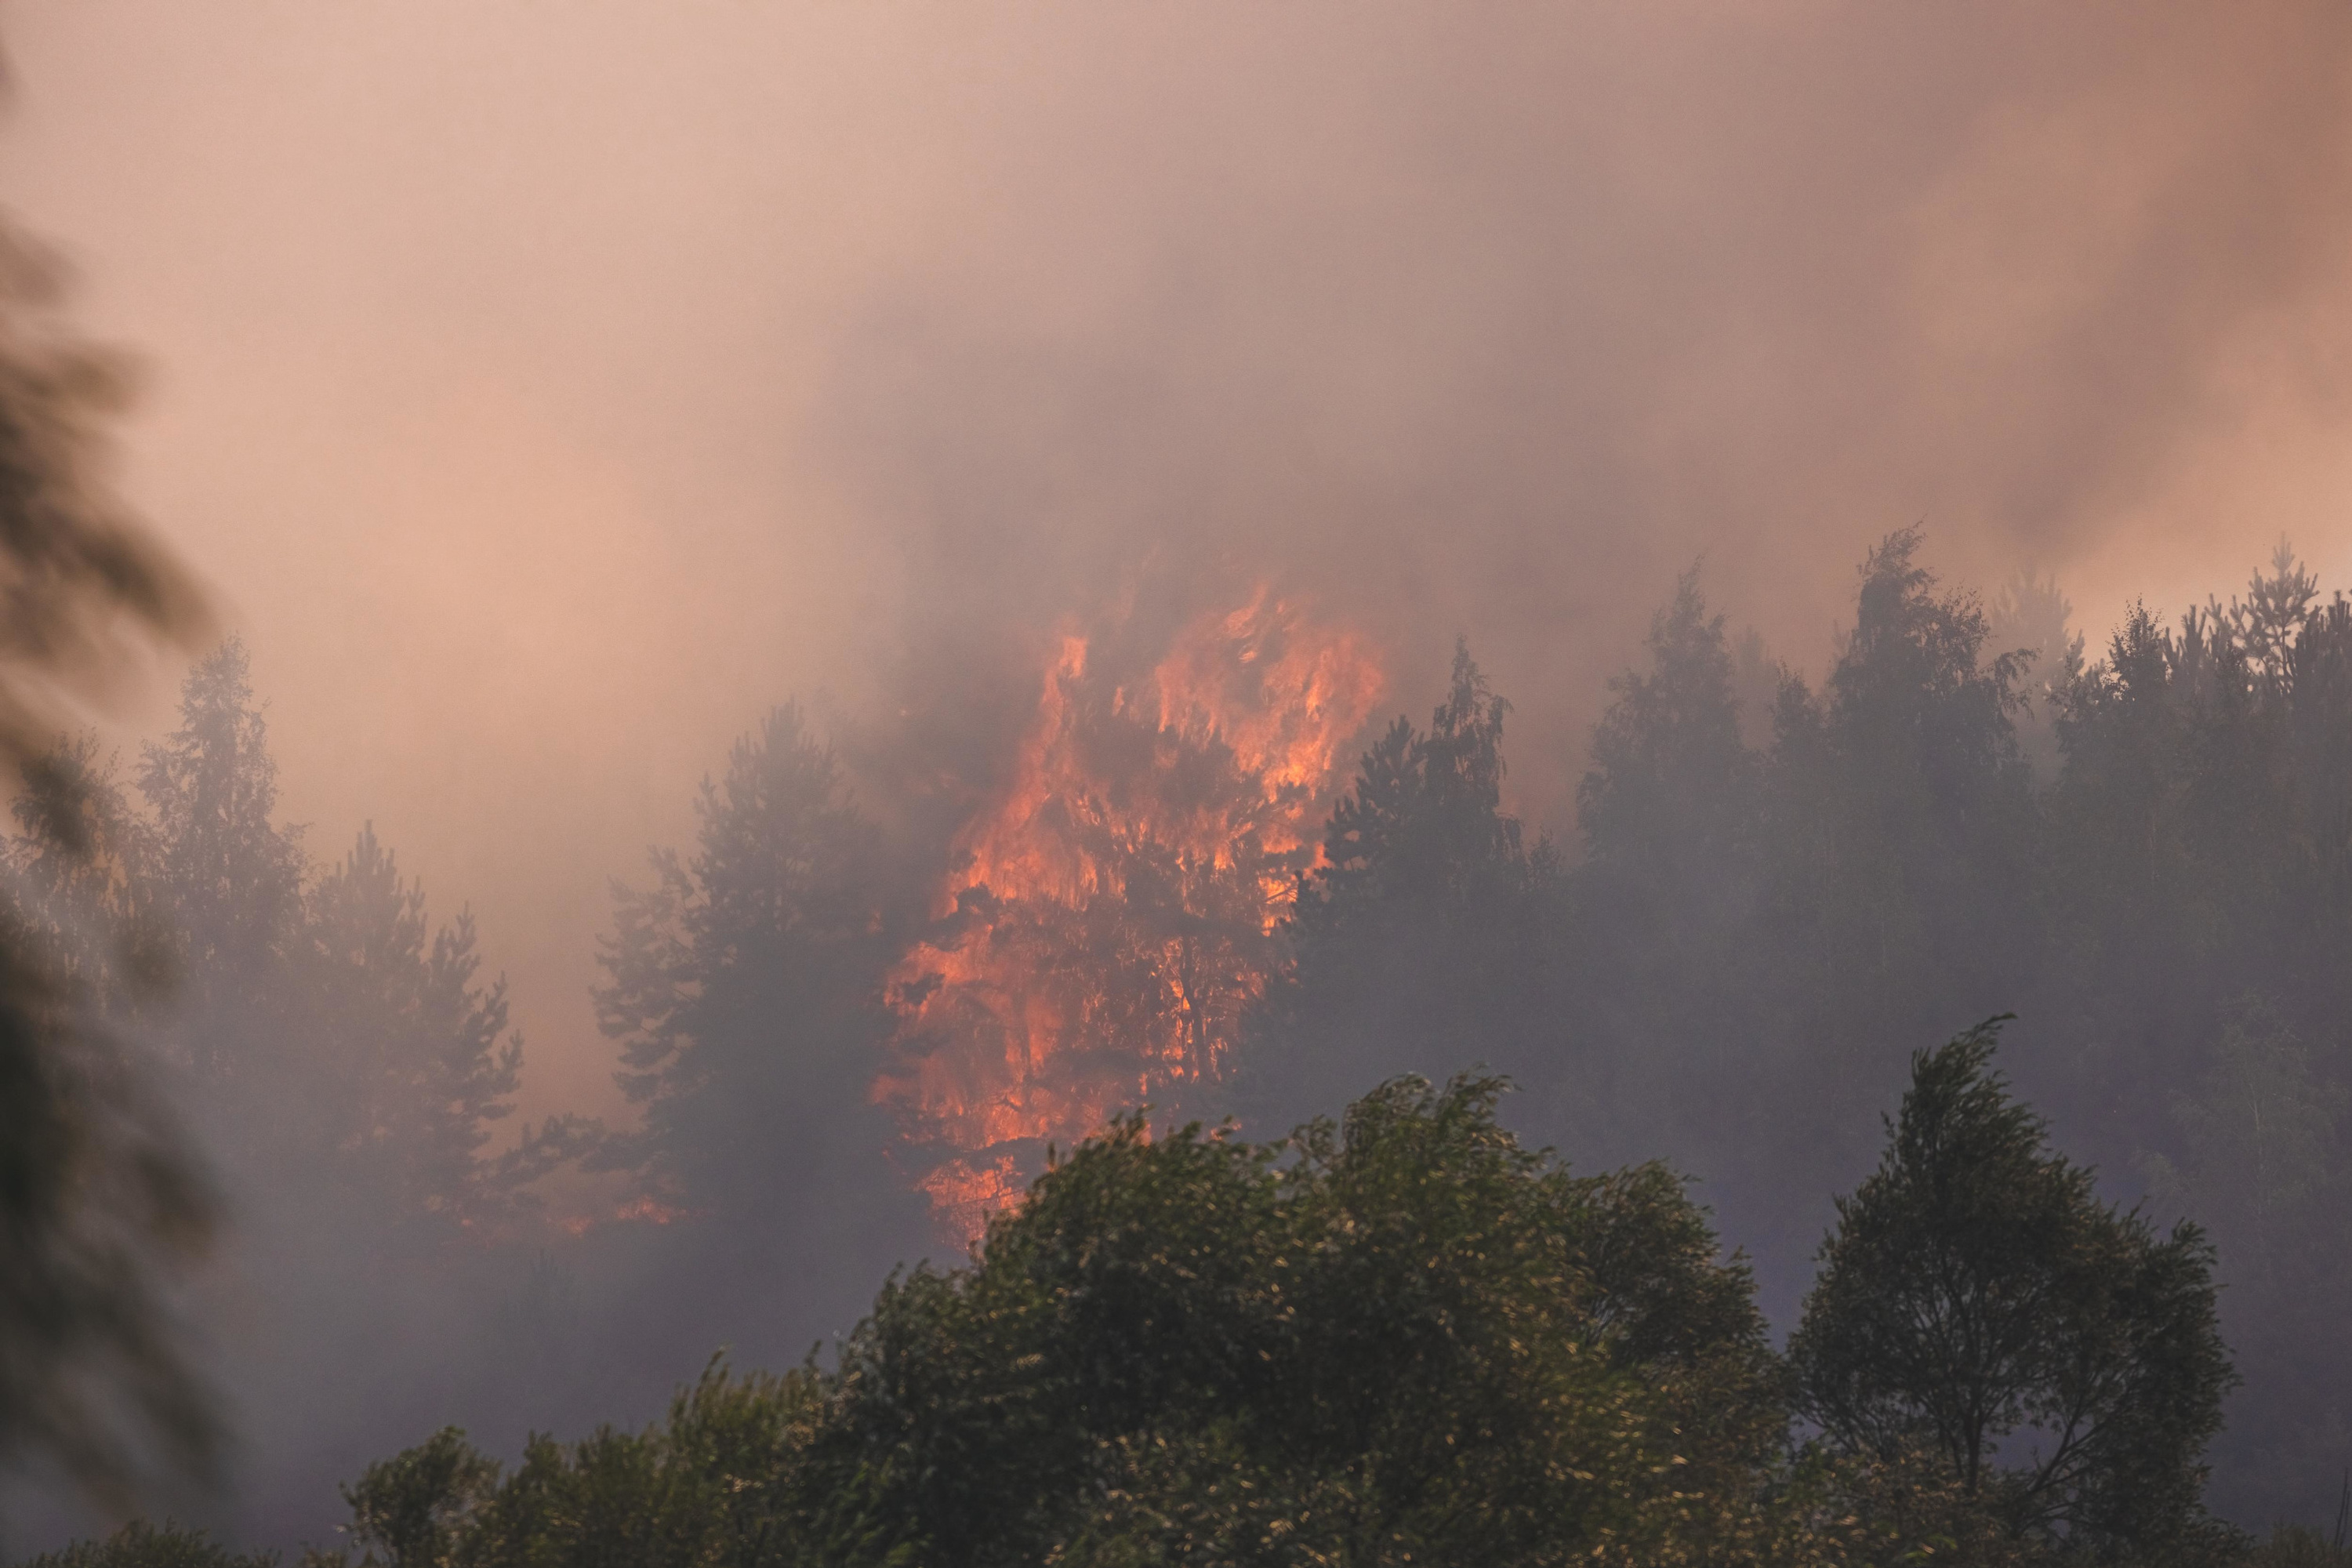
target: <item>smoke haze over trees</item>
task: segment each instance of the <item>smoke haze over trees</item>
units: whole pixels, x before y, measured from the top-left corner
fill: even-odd
[[[2053,1167],[2069,1203],[2145,1202],[2149,1218],[2083,1220],[2125,1239],[2186,1215],[2212,1238],[2240,1386],[2214,1450],[2216,1505],[2245,1521],[2318,1517],[2339,1474],[2348,1367],[2329,1326],[2344,1265],[2331,1240],[2347,1178],[2345,975],[2352,850],[2342,762],[2352,744],[2352,622],[2283,546],[2241,595],[2164,626],[2135,607],[2095,659],[2063,635],[2057,672],[1998,644],[1980,602],[1938,584],[1903,530],[1863,563],[1852,626],[1819,689],[1783,668],[1763,745],[1741,711],[1744,660],[1695,570],[1678,579],[1595,733],[1578,843],[1533,837],[1502,807],[1514,712],[1463,645],[1429,723],[1368,728],[1359,768],[1332,804],[1230,1056],[1168,1084],[1160,1103],[1273,1129],[1313,1114],[1348,1081],[1475,1062],[1511,1075],[1510,1123],[1593,1169],[1664,1158],[1754,1262],[1764,1311],[1792,1328],[1832,1195],[1860,1182],[1914,1046],[1948,1018],[2014,1005],[2006,1067],[2082,1167]],[[925,941],[944,847],[884,721],[858,721],[837,750],[791,704],[771,711],[704,786],[694,853],[656,852],[645,880],[614,882],[601,1006],[640,1121],[510,1123],[520,1055],[464,916],[438,928],[372,830],[324,866],[275,815],[269,733],[233,641],[188,677],[179,726],[146,749],[133,785],[86,740],[36,773],[72,788],[21,801],[16,862],[70,868],[59,896],[111,902],[184,981],[165,1012],[90,958],[100,993],[169,1058],[236,1208],[232,1283],[208,1303],[247,1437],[242,1534],[322,1531],[331,1487],[421,1427],[457,1419],[491,1442],[644,1410],[713,1347],[775,1365],[850,1323],[892,1264],[959,1251],[925,1215],[926,1129],[882,1092],[908,1048],[892,976]],[[1066,951],[1072,984],[1122,985],[1116,948]],[[53,801],[81,801],[90,853],[65,857]],[[583,1230],[534,1195],[551,1173],[569,1205],[603,1205]],[[2041,724],[2054,739],[2053,769],[2037,772],[2021,738]]]
[[[215,1454],[233,1482],[201,1520],[243,1543],[324,1540],[342,1483],[450,1424],[527,1467],[558,1491],[725,1345],[739,1367],[841,1366],[855,1334],[935,1329],[1000,1283],[878,1285],[898,1263],[948,1263],[1068,1144],[1139,1101],[1267,1140],[1402,1073],[1506,1075],[1500,1124],[1586,1175],[1664,1162],[1751,1273],[1756,1331],[1780,1345],[1819,1289],[1837,1194],[1861,1207],[1918,1050],[2008,1013],[2000,1066],[2080,1201],[2053,1230],[2112,1251],[2202,1226],[2234,1365],[2210,1498],[2232,1521],[2326,1520],[2352,1457],[2352,1362],[2336,1321],[2352,1273],[2352,528],[2342,455],[2352,25],[2338,6],[1903,9],[1357,12],[1324,5],[1033,13],[583,4],[565,17],[439,0],[238,8],[31,3],[6,16],[21,97],[0,150],[0,188],[72,244],[92,321],[157,356],[123,484],[215,590],[206,595],[83,479],[121,369],[88,353],[0,357],[0,465],[52,476],[0,501],[75,531],[24,531],[0,730],[23,770],[7,849],[11,947],[42,954],[38,1029],[155,1059],[107,1113],[173,1178],[116,1188],[157,1251],[101,1254],[200,1329],[192,1363],[166,1338],[117,1337],[169,1447]],[[628,1460],[661,1476],[713,1421],[798,1421],[815,1382],[709,1387]],[[177,701],[90,708],[205,634]],[[32,1482],[5,1502],[15,1549],[78,1527]],[[141,1270],[220,1222],[214,1268],[183,1287]],[[1264,1456],[1202,1426],[1157,1475]],[[0,326],[34,323],[45,297],[9,251]],[[225,1390],[215,1447],[189,1366]]]
[[[1064,4],[1008,17],[916,2],[880,12],[592,0],[558,27],[529,6],[392,0],[200,15],[169,0],[26,1],[5,19],[17,82],[0,185],[79,261],[93,326],[152,356],[149,394],[125,430],[132,496],[218,586],[271,698],[289,817],[348,831],[371,819],[415,875],[471,898],[533,1052],[525,1108],[625,1114],[589,999],[608,878],[695,834],[690,781],[780,696],[974,709],[972,672],[1026,679],[1031,639],[1118,597],[1139,560],[1200,577],[1275,575],[1379,640],[1419,720],[1465,629],[1494,684],[1518,702],[1509,809],[1569,844],[1585,740],[1665,580],[1703,556],[1716,605],[1815,678],[1854,562],[1889,527],[1925,517],[1941,568],[1993,591],[2021,563],[2061,576],[2096,640],[2133,595],[2175,611],[2232,581],[2284,531],[2332,584],[2352,565],[2332,377],[2344,349],[2345,16],[2315,0],[2228,7],[1992,5],[1958,15],[1838,2],[1734,16],[1672,1],[1607,17],[1515,3],[1466,27],[1443,10],[1216,5],[1179,15]],[[170,728],[165,682],[136,732]]]

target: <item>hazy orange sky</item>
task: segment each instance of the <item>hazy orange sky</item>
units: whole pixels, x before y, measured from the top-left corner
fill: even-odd
[[[147,360],[149,391],[125,437],[123,487],[214,584],[268,700],[288,810],[329,858],[369,818],[446,912],[470,900],[531,1040],[533,1108],[612,1103],[585,993],[609,879],[689,832],[692,785],[772,700],[824,689],[852,710],[940,618],[1042,627],[1148,558],[1170,571],[1276,575],[1389,647],[1401,704],[1421,711],[1458,629],[1521,710],[1513,754],[1522,809],[1560,829],[1583,732],[1676,570],[1702,554],[1717,597],[1795,661],[1817,667],[1868,543],[1918,519],[1954,580],[1990,585],[2024,560],[2058,573],[2095,643],[2133,594],[2169,610],[2235,586],[2284,531],[2331,586],[2352,584],[2351,10],[2339,5],[1326,4],[908,5],[838,0],[9,0],[0,10],[16,86],[0,142],[0,195],[77,264],[81,321]],[[151,732],[169,710],[161,688],[125,722]]]

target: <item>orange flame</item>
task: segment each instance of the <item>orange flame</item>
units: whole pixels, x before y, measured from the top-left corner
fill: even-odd
[[[962,828],[933,910],[937,926],[889,973],[896,1066],[875,1082],[873,1099],[896,1108],[915,1145],[954,1152],[919,1182],[945,1234],[968,1247],[1023,1189],[1021,1171],[1045,1140],[1072,1142],[1100,1127],[1118,1107],[1220,1074],[1246,1006],[1263,993],[1275,957],[1273,937],[1318,847],[1309,841],[1339,753],[1378,702],[1384,682],[1366,644],[1352,633],[1310,623],[1297,607],[1261,588],[1244,606],[1187,626],[1142,679],[1124,685],[1089,668],[1089,643],[1074,634],[1059,639],[1005,791]]]

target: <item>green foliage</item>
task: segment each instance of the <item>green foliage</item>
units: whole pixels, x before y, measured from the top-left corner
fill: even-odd
[[[535,1436],[509,1473],[446,1430],[348,1488],[353,1544],[387,1568],[599,1568],[604,1564],[984,1564],[1838,1562],[1860,1540],[1827,1470],[1786,1465],[1781,1386],[1740,1261],[1725,1262],[1678,1181],[1654,1167],[1581,1178],[1519,1145],[1493,1121],[1498,1081],[1464,1078],[1441,1088],[1399,1079],[1286,1142],[1260,1146],[1194,1125],[1152,1137],[1138,1114],[1052,1163],[1020,1210],[1000,1217],[970,1268],[892,1278],[830,1370],[737,1377],[715,1361],[646,1433],[601,1430],[571,1445]]]
[[[1890,1461],[1915,1447],[2016,1537],[2062,1541],[2105,1553],[2147,1552],[2193,1532],[2202,1479],[2201,1449],[2221,1424],[2221,1398],[2232,1379],[2216,1323],[2211,1251],[2196,1227],[2185,1223],[2160,1239],[2140,1217],[2098,1203],[2091,1173],[2047,1151],[2042,1120],[2011,1098],[1990,1064],[1998,1020],[1913,1059],[1913,1079],[1879,1170],[1838,1205],[1839,1223],[1822,1250],[1822,1271],[1790,1349],[1808,1413],[1844,1448]]]
[[[604,1427],[571,1445],[534,1435],[511,1473],[471,1447],[454,1427],[370,1469],[344,1494],[353,1512],[349,1532],[366,1563],[391,1568],[706,1568],[889,1560],[856,1555],[856,1545],[813,1522],[803,1462],[822,1414],[821,1381],[813,1372],[735,1375],[715,1359],[697,1383],[678,1394],[664,1422],[635,1435]],[[338,1553],[319,1557],[322,1568],[350,1561]]]
[[[1673,1179],[1655,1170],[1580,1179],[1519,1146],[1494,1123],[1495,1080],[1458,1079],[1441,1089],[1403,1079],[1277,1146],[1183,1129],[1153,1140],[1133,1117],[1048,1170],[1022,1209],[994,1225],[972,1268],[894,1280],[845,1350],[830,1423],[814,1453],[826,1495],[863,1497],[858,1516],[928,1562],[1555,1562],[1640,1551],[1701,1516],[1726,1530],[1753,1509],[1778,1426],[1768,1357],[1741,1265],[1716,1262],[1712,1239]]]
[[[1664,1152],[1707,1181],[1728,1226],[1760,1249],[1793,1248],[1812,1222],[1789,1194],[1838,1186],[1868,1163],[1869,1109],[1895,1094],[1903,1060],[1887,1042],[1943,1036],[1957,1020],[2017,1010],[2020,1073],[2085,1154],[2108,1171],[2145,1173],[2155,1201],[2200,1219],[2218,1247],[2222,1316],[2249,1382],[2215,1464],[2227,1510],[2244,1518],[2309,1517],[2332,1505],[2352,1429],[2352,1357],[2328,1315],[2352,1281],[2337,1220],[2352,1178],[2352,601],[2328,599],[2284,546],[2236,598],[2173,619],[2131,605],[2100,656],[2087,659],[2055,583],[2020,575],[1990,609],[1934,582],[1915,530],[1885,540],[1864,564],[1850,629],[1818,687],[1782,679],[1757,638],[1734,646],[1686,574],[1655,620],[1644,666],[1615,680],[1580,798],[1585,850],[1549,911],[1559,950],[1485,970],[1489,1012],[1546,1020],[1552,1044],[1512,1062],[1550,1131],[1620,1156]],[[1412,1025],[1444,1038],[1467,1009]]]
[[[2245,1556],[2246,1568],[2352,1568],[2352,1549],[2312,1528],[2288,1525],[2276,1527]]]
[[[459,1531],[498,1482],[499,1465],[472,1449],[457,1428],[445,1428],[422,1445],[370,1467],[358,1482],[343,1490],[352,1513],[351,1535],[373,1554],[380,1547],[390,1568],[451,1568]]]
[[[1843,1205],[1795,1357],[1829,1442],[1801,1461],[1784,1454],[1789,1378],[1765,1349],[1746,1278],[1665,1165],[1572,1178],[1496,1130],[1489,1080],[1395,1084],[1280,1146],[1128,1122],[1060,1162],[969,1268],[896,1277],[831,1373],[703,1383],[659,1428],[533,1444],[510,1475],[447,1437],[362,1481],[362,1545],[397,1560],[950,1562],[1790,1561],[2223,1552],[2194,1502],[2223,1382],[2207,1252],[2105,1205],[1989,1069],[1986,1035],[1921,1058],[1883,1166]],[[1994,611],[1937,585],[1909,530],[1871,552],[1846,639],[1817,687],[1790,676],[1752,636],[1736,648],[1686,574],[1596,731],[1572,868],[1503,811],[1505,704],[1464,649],[1425,731],[1401,721],[1368,750],[1277,939],[1256,865],[1184,940],[1235,930],[1278,964],[1240,1054],[1254,1117],[1290,1111],[1333,1078],[1484,1058],[1519,1074],[1544,1123],[1615,1155],[1669,1151],[1768,1243],[1813,1223],[1789,1195],[1843,1183],[1869,1158],[1867,1110],[1894,1097],[1905,1041],[2014,1002],[2040,1031],[2016,1060],[2072,1138],[2209,1227],[2231,1278],[2223,1307],[2264,1400],[2241,1439],[2242,1491],[2308,1513],[2317,1475],[2332,1496],[2347,1415],[2336,1313],[2352,1265],[2329,1239],[2346,1192],[2352,921],[2352,614],[2283,552],[2238,601],[2167,624],[2138,610],[2087,665],[2053,584],[2021,579]],[[274,1202],[369,1194],[372,1244],[497,1229],[521,1181],[577,1145],[578,1128],[545,1130],[503,1163],[481,1152],[512,1098],[518,1050],[464,918],[439,931],[373,832],[322,870],[276,822],[265,732],[234,648],[191,678],[179,731],[148,754],[138,811],[89,742],[62,747],[30,772],[10,856],[25,953],[39,952],[45,1029],[152,1018],[156,974],[191,977],[177,1036],[205,1094]],[[601,1145],[644,1196],[737,1226],[636,1232],[672,1294],[774,1305],[818,1249],[836,1265],[874,1231],[865,1188],[897,1191],[868,1091],[884,1031],[878,979],[905,948],[885,846],[831,753],[787,708],[743,740],[702,797],[698,846],[620,897],[597,1001],[644,1130]],[[1002,929],[1056,951],[1135,934],[1068,912]],[[199,1190],[186,1214],[89,1252],[109,1268],[160,1237],[201,1237]],[[666,1272],[680,1258],[739,1271],[715,1290]],[[1188,874],[1140,869],[1137,909]],[[1973,1348],[1922,1339],[1920,1323],[1968,1328]],[[110,1224],[147,1199],[116,1188]]]
[[[1792,1354],[1801,1388],[1768,1346],[1745,1260],[1726,1258],[1681,1180],[1658,1164],[1580,1176],[1497,1125],[1498,1079],[1392,1079],[1329,1120],[1262,1145],[1195,1124],[1154,1134],[1139,1111],[1051,1163],[1019,1208],[1000,1214],[969,1267],[892,1276],[831,1367],[737,1376],[717,1360],[643,1433],[602,1428],[572,1444],[535,1435],[509,1471],[449,1429],[369,1469],[344,1491],[362,1568],[990,1567],[995,1564],[1776,1564],[1809,1568],[1943,1560],[2022,1567],[2057,1552],[2218,1563],[2240,1544],[2196,1508],[2197,1458],[2225,1380],[2202,1245],[2189,1228],[2165,1241],[2092,1196],[2087,1173],[2042,1148],[2041,1123],[1989,1071],[1990,1027],[1920,1057],[1884,1167],[1847,1201]],[[1797,1393],[1830,1440],[1792,1453],[1788,1422]],[[1999,1439],[2030,1430],[2046,1443],[2023,1468]],[[311,1552],[309,1568],[350,1568],[350,1552]]]
[[[101,1542],[78,1542],[58,1551],[26,1559],[18,1568],[278,1568],[278,1553],[268,1551],[241,1555],[211,1540],[205,1531],[183,1528],[167,1521],[160,1527],[134,1520]]]

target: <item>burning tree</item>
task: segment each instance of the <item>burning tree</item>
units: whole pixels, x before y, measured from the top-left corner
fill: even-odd
[[[897,1019],[891,1061],[872,1093],[898,1115],[943,1229],[967,1246],[1017,1193],[1046,1141],[1072,1142],[1100,1127],[1122,1106],[1215,1079],[1223,1069],[1244,1009],[1262,994],[1276,963],[1275,934],[1318,850],[1311,836],[1340,750],[1362,726],[1383,685],[1366,644],[1262,588],[1241,608],[1192,621],[1140,675],[1121,675],[1075,633],[1058,639],[1007,786],[963,826],[933,903],[931,927],[891,971],[886,994]]]

